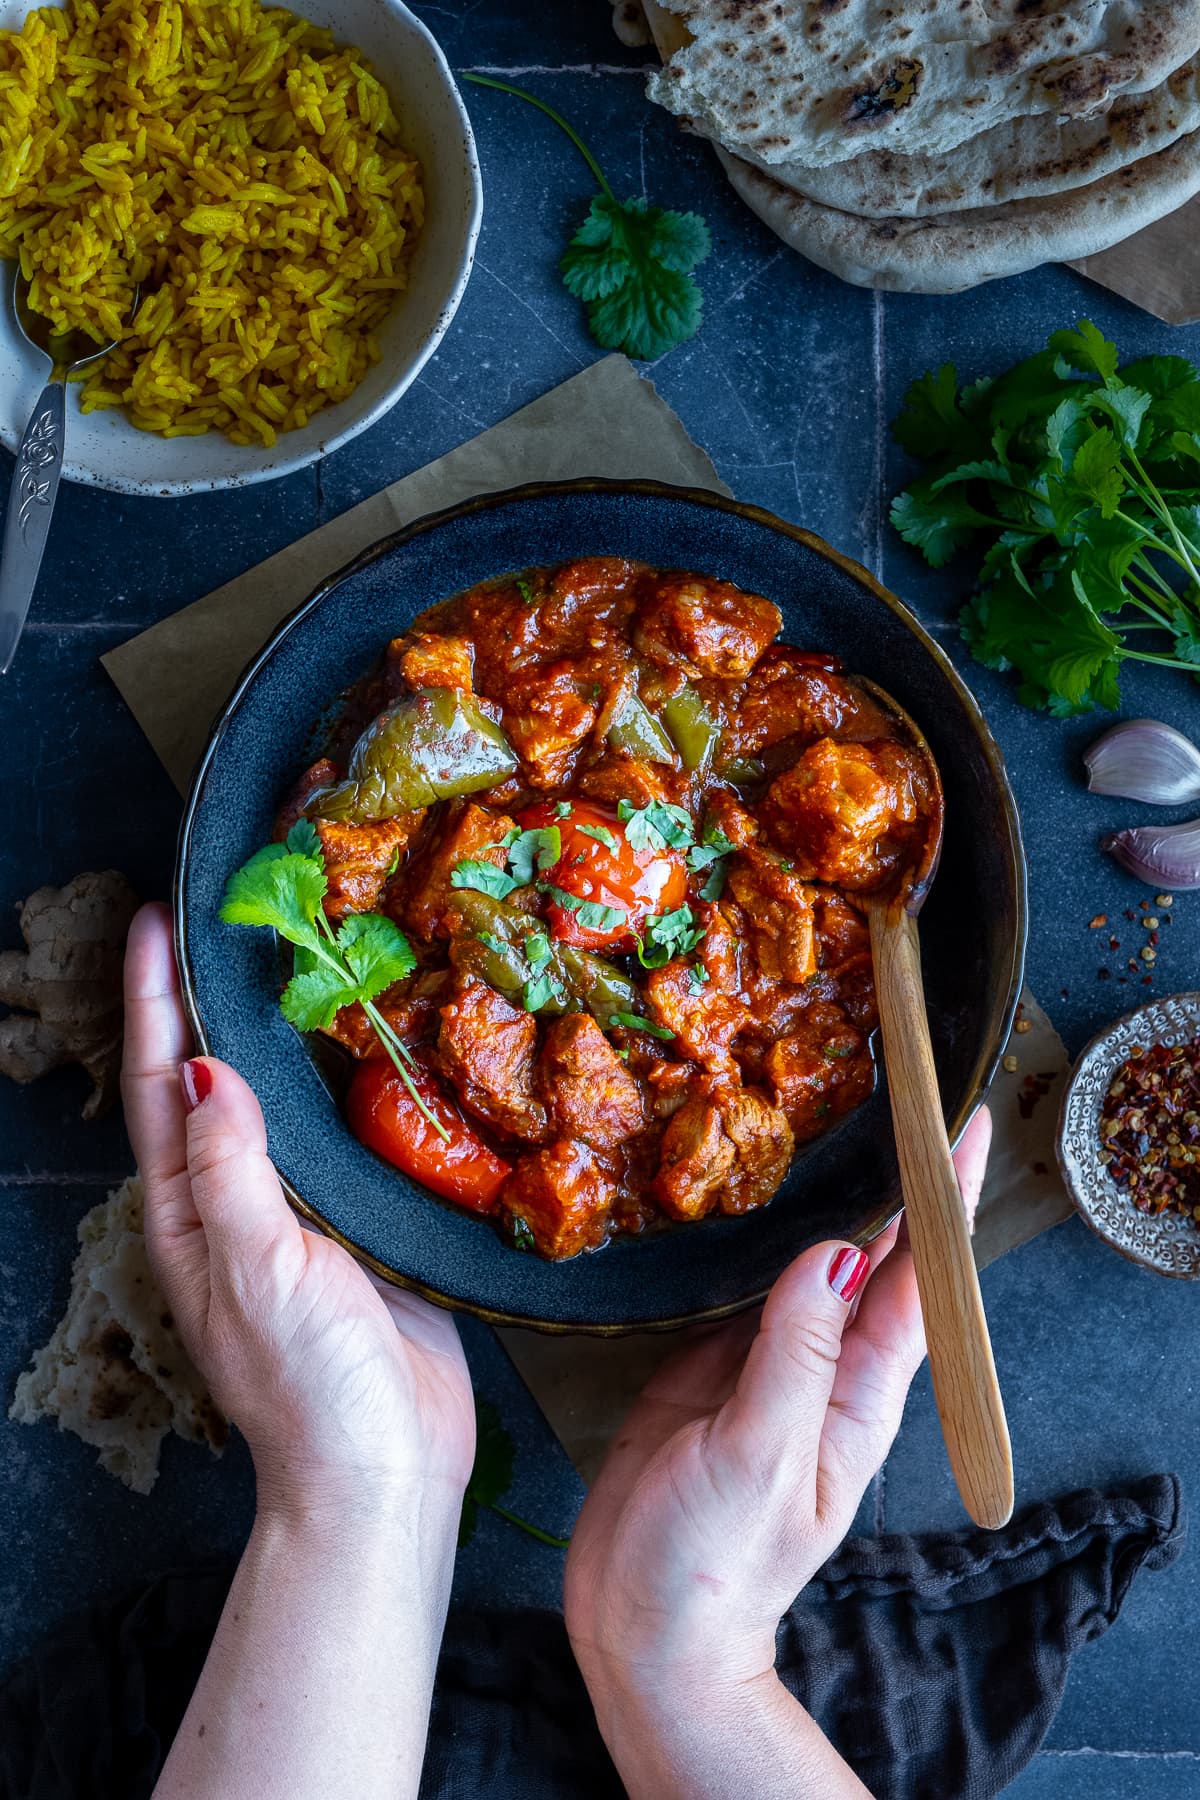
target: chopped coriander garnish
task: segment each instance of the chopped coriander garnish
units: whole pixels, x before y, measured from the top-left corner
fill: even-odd
[[[556,826],[521,831],[509,847],[508,862],[517,886],[525,886],[534,880],[535,871],[544,872],[554,866],[562,857],[561,830]]]
[[[586,901],[547,882],[543,889],[556,904],[575,913],[581,926],[585,928],[605,932],[616,930],[627,923],[627,915],[624,910],[596,902]]]
[[[694,831],[690,815],[681,807],[665,802],[651,801],[640,809],[624,798],[618,805],[618,815],[625,827],[626,838],[632,849],[639,850],[661,851],[669,848],[686,848],[693,843]]]
[[[635,1031],[642,1031],[662,1040],[673,1040],[675,1036],[674,1032],[652,1020],[633,1014],[621,1012],[610,1015],[610,1026]]]
[[[532,968],[537,969],[552,957],[552,948],[548,938],[544,933],[536,932],[526,937],[524,945],[526,957]]]
[[[572,811],[572,806],[570,802],[565,800],[559,800],[556,805],[556,815],[560,820],[569,817]]]
[[[526,607],[534,607],[537,603],[537,598],[529,582],[523,577],[517,577],[515,584]]]
[[[513,1247],[522,1251],[533,1252],[536,1247],[534,1235],[527,1221],[520,1214],[512,1214],[511,1219],[511,1228]]]
[[[619,853],[619,844],[614,834],[609,828],[602,826],[581,825],[579,829],[582,834],[599,842],[613,853]]]
[[[854,1045],[839,1047],[830,1042],[822,1046],[824,1056],[828,1059],[843,1059],[848,1058],[854,1054]]]
[[[710,979],[708,970],[701,963],[695,963],[689,971],[690,984],[689,989],[689,997],[696,997],[701,991],[703,987]]]
[[[518,888],[528,883],[517,879],[490,862],[474,859],[462,859],[451,871],[451,887],[458,889],[470,889],[482,892],[498,899],[504,899]]]
[[[534,974],[523,986],[522,1001],[525,1011],[532,1013],[537,1012],[552,1002],[559,1001],[563,998],[561,987],[549,970]]]
[[[491,933],[483,931],[477,931],[475,935],[478,941],[495,954],[502,957],[506,957],[511,949],[506,941]]]
[[[385,871],[385,881],[389,879],[397,870],[400,864],[401,850],[398,845],[394,850]]]
[[[642,966],[651,969],[658,968],[677,957],[688,956],[705,937],[705,927],[696,928],[691,908],[686,904],[670,912],[649,918],[645,923],[637,954]]]

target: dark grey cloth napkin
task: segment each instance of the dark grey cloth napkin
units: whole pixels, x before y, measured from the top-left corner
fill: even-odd
[[[1137,1570],[1166,1568],[1184,1542],[1180,1492],[1175,1476],[1154,1476],[1112,1494],[1088,1490],[1028,1511],[1001,1532],[849,1540],[799,1597],[780,1628],[778,1662],[784,1678],[879,1800],[993,1800],[1034,1755],[1058,1707],[1071,1656],[1112,1624]],[[231,1578],[229,1569],[168,1574],[140,1593],[72,1620],[14,1669],[0,1690],[0,1800],[147,1800],[197,1678]],[[601,1741],[559,1617],[545,1612],[451,1614],[439,1667],[421,1800],[620,1800],[624,1792]]]

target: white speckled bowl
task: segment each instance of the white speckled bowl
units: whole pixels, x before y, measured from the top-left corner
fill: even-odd
[[[426,222],[413,260],[411,287],[399,297],[379,333],[384,356],[347,400],[323,411],[304,429],[281,435],[273,449],[233,445],[220,433],[168,440],[136,430],[119,411],[81,415],[76,401],[69,401],[64,477],[128,494],[171,496],[247,485],[297,471],[367,429],[395,405],[436,348],[455,314],[470,273],[482,207],[480,172],[468,115],[443,54],[426,27],[398,0],[300,0],[293,9],[361,48],[390,92],[406,145],[422,162],[427,205]],[[19,335],[11,314],[12,264],[0,263],[0,441],[14,453],[44,378],[45,366]],[[0,28],[17,29],[30,7],[26,0],[0,0]]]
[[[1200,992],[1190,992],[1155,1001],[1119,1019],[1084,1048],[1063,1097],[1058,1134],[1058,1159],[1066,1187],[1084,1221],[1120,1254],[1142,1266],[1178,1279],[1200,1280],[1200,1227],[1179,1213],[1144,1214],[1136,1208],[1127,1189],[1118,1185],[1098,1157],[1101,1110],[1111,1082],[1133,1047],[1161,1043],[1178,1046],[1200,1037]]]

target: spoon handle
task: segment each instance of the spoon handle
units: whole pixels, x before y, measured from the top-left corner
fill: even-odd
[[[968,1229],[944,1122],[932,1052],[922,983],[916,919],[910,914],[880,902],[870,906],[870,922],[885,1060],[907,1219],[923,1313],[935,1397],[953,1473],[966,1510],[979,1525],[995,1529],[1008,1521],[1013,1509],[1013,1475],[1010,1442]]]
[[[0,562],[0,675],[5,674],[11,665],[30,605],[47,539],[61,472],[65,425],[65,380],[53,378],[42,391],[19,446],[7,510]]]

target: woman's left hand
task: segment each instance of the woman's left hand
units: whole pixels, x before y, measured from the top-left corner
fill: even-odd
[[[338,1243],[302,1227],[286,1200],[269,1157],[262,1114],[251,1090],[231,1067],[213,1058],[195,1058],[179,995],[169,919],[163,907],[147,906],[132,923],[126,958],[126,1047],[122,1083],[128,1129],[145,1190],[146,1246],[185,1343],[219,1405],[246,1435],[255,1461],[261,1506],[353,1512],[420,1489],[434,1509],[456,1513],[474,1456],[474,1411],[471,1384],[453,1319],[416,1296],[374,1280]]]

